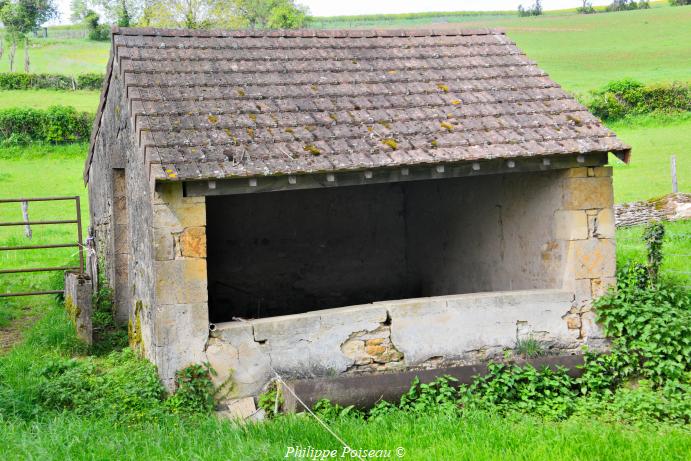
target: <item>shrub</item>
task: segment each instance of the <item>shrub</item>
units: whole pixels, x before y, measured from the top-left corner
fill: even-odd
[[[148,361],[137,357],[129,348],[119,352],[114,352],[101,359],[88,358],[83,360],[71,359],[62,359],[49,362],[41,371],[42,384],[40,388],[40,400],[45,408],[57,410],[69,410],[79,414],[100,417],[111,417],[122,423],[134,423],[153,419],[163,414],[165,409],[162,403],[165,393],[157,375],[155,366]]]
[[[104,77],[102,74],[94,73],[84,73],[86,74],[81,74],[76,77],[77,88],[85,90],[100,90],[103,83]]]
[[[176,382],[177,390],[166,402],[166,406],[174,413],[210,413],[214,408],[214,400],[215,390],[211,377],[215,372],[208,363],[203,364],[194,364],[176,372]]]
[[[636,115],[648,113],[669,113],[691,111],[691,87],[687,84],[681,83],[653,86],[645,86],[639,82],[628,79],[611,82],[601,89],[591,93],[591,99],[587,103],[589,110],[602,119],[609,120],[620,119],[629,115]]]
[[[669,4],[672,6],[678,6],[691,5],[691,0],[669,0]]]
[[[104,76],[103,74],[87,73],[75,77],[59,74],[32,74],[15,72],[13,73],[0,73],[0,90],[50,89],[67,90],[75,90],[79,89],[90,90],[96,90],[100,89]]]
[[[14,145],[31,141],[39,141],[55,143],[70,142],[89,139],[93,116],[85,112],[79,112],[71,106],[52,106],[47,109],[19,108],[0,109],[0,143],[4,145]]]

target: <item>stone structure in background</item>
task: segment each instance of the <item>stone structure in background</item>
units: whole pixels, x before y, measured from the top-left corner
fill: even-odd
[[[93,309],[92,304],[93,286],[90,277],[86,275],[73,272],[65,272],[64,284],[65,290],[64,294],[65,300],[65,305],[68,315],[74,326],[78,337],[87,344],[92,344],[93,340],[93,332],[92,319]]]
[[[614,210],[617,227],[625,227],[643,224],[653,221],[671,221],[691,219],[691,194],[678,193],[674,193],[656,199],[634,202],[615,206]]]
[[[591,308],[591,301],[615,281],[614,221],[611,168],[606,165],[608,151],[628,162],[629,148],[527,59],[503,33],[491,31],[200,31],[115,28],[107,79],[85,170],[97,252],[103,260],[104,277],[115,290],[117,316],[128,321],[131,344],[156,364],[165,385],[172,388],[176,371],[192,363],[209,362],[218,371],[217,381],[233,380],[234,398],[256,395],[278,373],[289,379],[420,369],[476,363],[500,356],[525,338],[537,339],[550,354],[576,354],[585,343],[597,349],[605,345]]]

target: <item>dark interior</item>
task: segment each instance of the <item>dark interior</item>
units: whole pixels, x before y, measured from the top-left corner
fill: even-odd
[[[516,174],[272,192],[207,197],[207,246],[210,320],[215,323],[239,318],[250,319],[291,314],[381,301],[474,292],[559,287],[563,246],[545,245],[553,240],[551,223],[561,200],[559,174]]]
[[[228,321],[233,317],[256,318],[299,313],[341,306],[369,303],[375,301],[419,296],[420,286],[409,276],[406,261],[403,187],[399,184],[378,185],[324,189],[317,189],[211,197],[207,197],[207,227],[210,318],[212,322]]]

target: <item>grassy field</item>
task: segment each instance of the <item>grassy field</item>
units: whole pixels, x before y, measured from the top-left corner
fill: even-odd
[[[75,340],[72,328],[62,308],[54,304],[34,326],[23,343],[0,358],[0,417],[0,444],[3,448],[3,460],[47,459],[56,460],[273,460],[284,459],[288,447],[311,447],[340,450],[339,444],[317,422],[307,417],[290,417],[264,423],[242,426],[210,416],[184,418],[163,415],[159,420],[130,426],[118,424],[106,418],[98,419],[79,416],[69,412],[59,413],[39,411],[37,401],[42,384],[35,371],[50,365],[58,358],[78,354],[82,351]],[[637,427],[575,417],[564,422],[553,422],[516,414],[505,417],[479,412],[460,417],[452,416],[396,413],[365,423],[350,418],[334,422],[331,427],[354,449],[385,449],[393,451],[390,459],[421,460],[501,460],[510,459],[555,461],[560,460],[643,460],[660,461],[687,460],[691,447],[691,433],[683,428],[661,425]]]
[[[371,27],[412,27],[459,28],[494,27],[504,29],[522,49],[567,90],[577,93],[583,93],[603,85],[612,80],[630,77],[646,82],[687,81],[691,78],[691,27],[691,7],[670,7],[665,5],[658,8],[606,14],[580,15],[570,12],[551,13],[540,17],[520,18],[514,15],[459,16],[460,24],[451,16],[442,23],[435,16],[395,21],[381,20],[364,23],[350,20],[347,24]],[[31,48],[32,69],[36,72],[55,72],[69,74],[105,71],[110,42],[97,42],[80,39],[69,40],[35,39]],[[342,27],[346,25],[334,21],[323,24],[329,27]],[[7,59],[1,59],[0,71],[7,71]]]
[[[679,191],[691,192],[691,114],[685,117],[667,118],[641,117],[610,124],[610,128],[623,140],[633,147],[631,163],[626,165],[611,155],[610,162],[614,168],[614,178],[615,200],[618,204],[639,200],[644,200],[672,192],[670,169],[670,155],[676,155]]]
[[[84,143],[64,146],[45,146],[33,149],[30,154],[20,155],[23,149],[0,149],[0,198],[80,195],[82,200],[83,218],[88,221],[88,204],[86,190],[81,179],[84,159],[87,147]],[[33,237],[29,242],[24,235],[22,227],[0,227],[0,246],[33,245],[76,242],[76,228],[74,224],[32,226]],[[48,250],[21,250],[0,252],[0,268],[17,268],[74,265],[77,261],[74,247]],[[28,274],[0,274],[0,292],[10,292],[58,289],[62,284],[60,274],[47,272]],[[41,309],[51,304],[51,299],[46,296],[35,297],[0,299],[0,327],[5,325],[29,306]],[[29,205],[29,215],[31,220],[74,219],[74,202],[36,202]],[[0,221],[22,221],[20,203],[0,204]]]
[[[92,72],[104,73],[110,49],[110,41],[101,42],[82,39],[62,39],[58,40],[48,39],[33,39],[30,46],[31,71],[38,73],[58,73],[70,75],[75,75]],[[23,47],[17,49],[17,54],[15,60],[15,69],[23,69]],[[0,72],[8,72],[10,68],[6,53],[0,61]]]
[[[78,111],[86,111],[92,113],[96,112],[97,107],[100,96],[100,91],[91,91],[85,90],[71,91],[49,90],[13,90],[9,91],[0,91],[0,109],[8,107],[21,107],[46,108],[52,105],[67,105],[75,107]]]

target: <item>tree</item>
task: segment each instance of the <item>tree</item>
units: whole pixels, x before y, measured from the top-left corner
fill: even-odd
[[[235,15],[242,21],[244,26],[252,29],[261,28],[295,28],[303,26],[308,16],[308,11],[305,7],[297,6],[293,0],[233,0]]]
[[[293,29],[303,27],[307,20],[307,10],[303,7],[292,5],[281,5],[276,7],[272,10],[267,23],[268,28],[275,29]]]
[[[577,8],[577,12],[583,14],[591,14],[596,13],[596,11],[593,7],[591,1],[587,0],[582,0],[582,6],[581,6]]]
[[[154,3],[160,8],[167,8],[166,2],[149,0],[86,0],[91,8],[102,10],[106,23],[113,24],[117,24],[126,27],[132,24],[136,24],[142,16],[145,9]]]
[[[678,6],[691,5],[691,0],[669,0],[669,4],[672,6]]]
[[[71,11],[70,19],[73,24],[77,24],[83,22],[88,12],[92,10],[89,9],[88,0],[71,0],[70,5],[70,13]]]
[[[47,21],[57,16],[57,10],[52,0],[0,0],[0,21],[4,24],[7,35],[11,45],[8,55],[10,63],[10,71],[13,71],[17,42],[24,41],[24,68],[25,72],[29,72],[30,68],[29,49],[29,41],[28,34]]]

